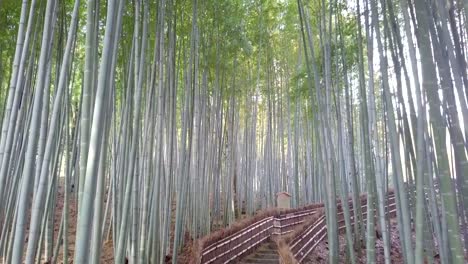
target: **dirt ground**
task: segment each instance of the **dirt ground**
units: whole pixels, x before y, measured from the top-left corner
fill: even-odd
[[[69,242],[68,262],[72,263],[74,253],[77,218],[77,210],[74,197],[70,197],[70,204],[68,244]],[[392,263],[403,263],[403,258],[399,236],[397,221],[393,218],[390,223],[390,227],[391,259]],[[308,258],[306,263],[328,263],[328,249],[327,242],[325,241],[318,245],[316,249],[312,252]],[[62,187],[59,188],[54,219],[54,247],[57,240],[57,236],[59,232],[61,218],[64,205],[64,200]],[[182,252],[178,258],[178,263],[189,263],[191,259],[193,248],[193,241],[187,233],[184,238],[185,242]],[[114,263],[114,256],[112,240],[108,240],[103,242],[103,249],[101,255],[101,263]],[[339,235],[340,246],[339,248],[340,254],[340,263],[349,263],[346,259],[346,242],[344,233]],[[384,263],[384,257],[383,242],[380,236],[376,241],[376,263]],[[358,263],[366,263],[366,250],[364,247],[361,252],[357,252]],[[58,257],[58,263],[63,263],[63,248],[61,248]],[[175,202],[173,205],[172,223],[174,226],[175,215]],[[434,263],[440,263],[438,255],[434,252]],[[170,236],[172,246],[173,238],[173,233],[174,227],[172,225]],[[166,258],[167,263],[171,262],[171,257],[169,254]],[[44,260],[42,263],[50,263]]]
[[[71,264],[74,256],[75,241],[77,220],[77,208],[74,197],[70,199],[69,206],[70,206],[68,244],[69,242],[68,262]],[[60,186],[57,198],[56,208],[54,218],[54,243],[56,243],[59,231],[63,208],[64,208],[64,199],[62,186]],[[114,263],[113,241],[111,239],[103,241],[103,248],[101,254],[101,263],[108,264]],[[184,238],[185,240],[184,247],[181,255],[179,255],[178,263],[189,263],[192,251],[193,241],[187,233]],[[170,236],[172,246],[174,234],[173,234],[175,219],[175,203],[172,204],[172,224]],[[58,257],[58,263],[63,263],[63,247],[61,247]],[[166,257],[166,261],[170,262],[171,257],[170,255]],[[47,261],[43,260],[42,263],[48,263]],[[107,226],[106,231],[107,233]]]
[[[398,227],[396,220],[392,219],[390,222],[390,241],[391,249],[390,253],[391,263],[404,263],[403,255],[400,240],[399,234]],[[318,245],[316,249],[312,252],[306,263],[315,264],[329,263],[328,260],[328,245],[326,240]],[[339,234],[339,244],[340,242],[339,251],[340,259],[339,263],[351,263],[347,260],[346,245],[346,241],[345,234]],[[376,263],[385,263],[384,258],[384,252],[383,241],[380,235],[376,241]],[[357,254],[357,263],[367,263],[366,253],[366,249],[364,247],[360,252],[356,252]],[[440,260],[435,252],[434,255],[434,263],[440,263]]]
[[[73,260],[74,254],[76,231],[77,221],[77,210],[76,199],[72,196],[69,201],[69,223],[68,232],[69,230],[68,239],[69,247],[68,258],[68,262],[71,262]],[[61,221],[62,214],[64,206],[64,201],[63,188],[61,185],[59,188],[58,195],[56,201],[56,208],[54,218],[54,243],[56,243]],[[112,240],[109,241],[104,241],[103,245],[103,249],[101,253],[101,263],[114,263]],[[63,247],[61,247],[58,257],[58,263],[63,263]]]

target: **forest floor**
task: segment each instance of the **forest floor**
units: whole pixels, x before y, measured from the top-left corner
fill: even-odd
[[[68,241],[69,245],[68,258],[69,263],[72,263],[74,255],[75,242],[77,222],[77,211],[76,200],[73,193],[73,196],[70,200],[69,205],[70,207],[69,212],[69,228]],[[57,199],[54,217],[54,247],[57,240],[57,236],[59,232],[64,204],[63,188],[60,185]],[[101,259],[100,263],[107,264],[114,263],[114,249],[112,239],[106,239],[108,228],[106,224],[105,236],[101,253]],[[179,256],[179,263],[189,263],[192,251],[193,241],[186,233],[185,241],[182,255]],[[172,224],[170,236],[172,246],[173,238],[173,233],[175,221],[175,203],[172,204]],[[62,245],[58,255],[58,259],[57,263],[63,263],[63,245]],[[170,256],[166,256],[166,261],[171,260]],[[47,261],[43,260],[42,263],[50,263]],[[110,236],[112,236],[111,232]]]
[[[398,227],[396,219],[390,219],[390,245],[391,249],[390,254],[391,263],[404,263],[404,261]],[[328,245],[326,239],[320,243],[307,259],[306,263],[315,264],[329,263],[328,258]],[[345,233],[339,234],[339,247],[340,263],[350,263],[347,259],[347,255],[346,240]],[[380,234],[379,234],[376,240],[376,263],[385,263],[384,254],[384,247],[383,240]],[[366,253],[366,249],[364,247],[360,252],[356,252],[357,254],[357,263],[367,263]],[[437,253],[434,253],[434,263],[439,264],[440,260]],[[413,233],[413,240],[414,238],[414,231]]]
[[[69,203],[69,228],[68,241],[69,245],[68,260],[70,264],[73,259],[74,255],[75,240],[77,220],[77,215],[76,200],[73,193]],[[400,241],[397,222],[394,218],[390,222],[391,263],[403,263],[403,258]],[[56,206],[54,216],[54,235],[53,246],[55,247],[57,236],[59,232],[64,204],[64,200],[62,187],[60,185],[56,202]],[[326,240],[320,243],[307,259],[307,263],[328,263],[328,248]],[[101,263],[114,263],[114,252],[112,239],[104,239],[103,248],[101,254]],[[178,263],[189,263],[192,255],[193,241],[187,233],[184,238],[184,247],[181,254],[178,258]],[[384,258],[383,241],[380,235],[376,241],[376,263],[384,263]],[[340,263],[346,263],[346,242],[345,233],[339,235],[340,248],[339,246],[340,256]],[[357,263],[366,263],[366,251],[364,247],[358,255]],[[63,263],[63,247],[59,249],[58,263]],[[172,209],[172,225],[174,225],[175,215],[175,202]],[[441,263],[437,253],[434,253],[434,263]],[[172,246],[173,238],[173,234],[174,226],[172,226],[170,236]],[[167,264],[172,259],[170,255],[166,257]],[[49,263],[46,260],[41,263]],[[107,234],[107,226],[106,228],[106,236]],[[414,231],[413,238],[414,240]]]
[[[77,206],[75,196],[76,193],[72,193],[72,197],[70,197],[69,204],[69,212],[68,243],[69,243],[68,260],[70,262],[73,260],[74,256],[75,241],[77,224]],[[60,185],[58,193],[56,200],[56,205],[54,219],[54,248],[57,241],[57,236],[59,233],[62,216],[64,205],[64,198],[63,185]],[[114,257],[113,244],[111,240],[104,239],[103,248],[101,254],[101,263],[114,263]],[[57,263],[63,263],[63,245],[61,245],[61,249],[59,250],[58,259]],[[105,232],[105,237],[107,234]]]

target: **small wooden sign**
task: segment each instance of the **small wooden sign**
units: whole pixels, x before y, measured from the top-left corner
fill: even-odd
[[[280,208],[288,209],[291,208],[291,196],[289,193],[285,192],[279,192],[276,194],[277,200],[277,207]]]

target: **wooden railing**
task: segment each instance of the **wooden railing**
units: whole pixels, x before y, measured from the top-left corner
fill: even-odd
[[[274,217],[270,216],[255,223],[209,246],[202,251],[201,263],[228,263],[234,260],[244,253],[248,251],[268,238],[269,238],[274,226]]]
[[[244,257],[252,253],[261,244],[266,240],[270,238],[276,238],[277,243],[282,240],[281,236],[286,235],[293,236],[287,243],[288,250],[294,261],[300,263],[316,248],[318,244],[324,240],[327,234],[325,214],[323,208],[324,204],[313,204],[301,208],[284,210],[285,209],[276,209],[265,211],[252,218],[246,219],[228,228],[220,230],[198,240],[192,255],[191,263],[196,264],[212,264],[231,263]],[[394,215],[396,212],[396,206],[393,192],[389,192],[387,196],[387,202],[386,213]],[[337,212],[338,229],[342,232],[345,228],[345,224],[344,215],[341,206],[341,202],[337,202],[338,214]],[[363,194],[360,198],[361,206],[363,213],[363,221],[366,221],[367,210],[367,197]],[[351,217],[351,223],[354,224],[354,213],[351,200],[348,200]],[[302,225],[301,231],[295,230]],[[309,222],[312,218],[313,222]]]
[[[325,215],[322,214],[308,226],[293,236],[287,244],[288,250],[290,251],[288,255],[292,257],[294,262],[302,263],[307,257],[317,246],[320,243],[327,237],[327,228]],[[392,192],[387,195],[386,214],[390,217],[394,217],[396,214],[396,206],[394,194]],[[338,206],[338,211],[337,216],[338,230],[342,232],[345,230],[345,223],[344,214],[341,206]],[[363,214],[363,222],[367,222],[367,199],[361,199],[361,207]],[[351,217],[351,224],[354,225],[354,211],[351,202],[349,206]]]
[[[280,209],[268,210],[253,218],[245,220],[233,227],[218,231],[198,241],[198,249],[194,251],[192,263],[200,264],[219,263],[229,263],[238,260],[254,251],[259,245],[269,238],[273,236],[283,235],[293,231],[295,227],[304,223],[305,220],[316,212],[318,208],[322,208],[324,204],[315,204],[296,209]]]

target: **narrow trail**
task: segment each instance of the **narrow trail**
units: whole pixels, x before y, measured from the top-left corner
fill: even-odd
[[[268,212],[254,217],[251,221],[238,223],[232,227],[212,234],[198,241],[198,251],[194,252],[191,263],[196,264],[240,263],[244,264],[281,263],[306,263],[309,256],[314,255],[314,250],[320,243],[325,241],[327,236],[327,227],[325,219],[325,213],[323,204],[313,204],[301,208]],[[386,214],[388,218],[396,217],[396,205],[393,192],[388,192],[386,199]],[[340,202],[338,202],[337,220],[339,232],[345,232],[345,224],[343,210]],[[367,195],[361,195],[360,200],[364,224],[367,218]],[[351,221],[354,226],[354,212],[351,201],[348,201],[351,215]]]
[[[242,264],[279,264],[280,262],[280,257],[278,251],[278,249],[276,243],[270,240],[269,240],[264,243],[252,253],[244,258],[237,263]]]

